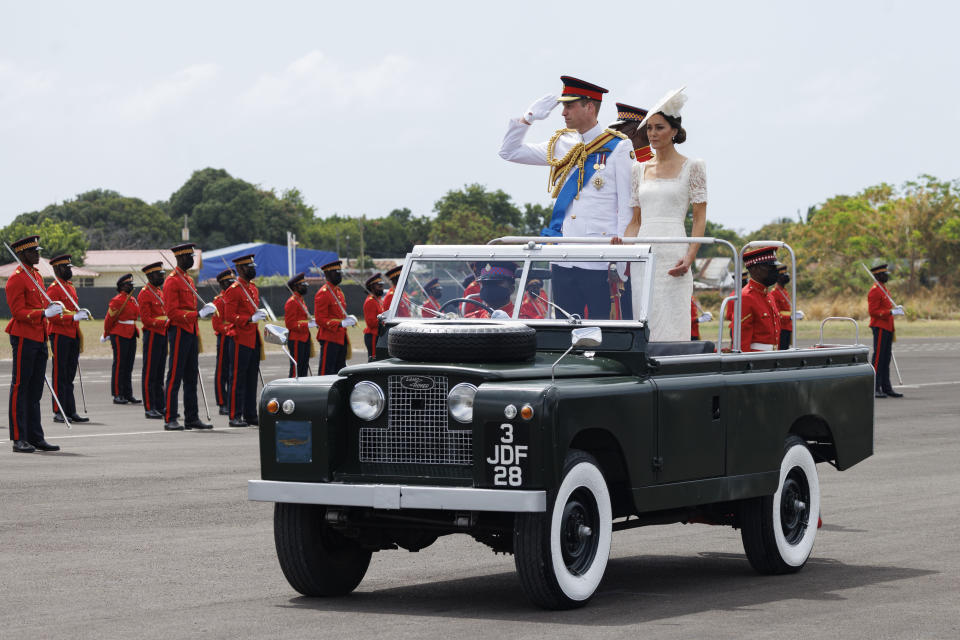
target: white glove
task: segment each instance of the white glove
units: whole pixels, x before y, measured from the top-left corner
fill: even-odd
[[[62,303],[54,301],[44,311],[45,318],[49,318],[63,314],[63,307]]]
[[[206,318],[214,314],[217,308],[211,303],[207,303],[200,309],[198,314],[200,318]]]
[[[253,322],[258,322],[262,320],[266,319],[267,315],[266,311],[263,309],[259,309],[252,314],[250,321]]]
[[[79,309],[74,315],[72,320],[77,321],[85,320],[90,318],[89,311],[86,309]]]
[[[318,326],[315,320],[314,319],[310,319],[308,323],[308,328],[317,328]]]
[[[537,120],[542,120],[548,117],[554,108],[559,104],[557,95],[552,94],[547,94],[536,101],[529,107],[523,117],[527,122],[531,123]]]
[[[357,324],[357,318],[352,315],[348,315],[346,318],[342,319],[340,323],[342,327],[348,327],[353,326]]]
[[[795,315],[796,313],[796,319],[799,320],[803,320],[805,317],[804,311],[800,310],[796,310]]]
[[[902,306],[903,305],[898,305],[891,310],[891,315],[896,316],[901,316],[905,315],[905,312]]]
[[[500,309],[495,309],[490,317],[495,320],[509,320],[510,316],[504,311]]]
[[[101,335],[100,340],[101,343],[105,343],[110,339],[105,335]]]
[[[702,315],[698,317],[697,322],[699,323],[703,323],[712,321],[713,319],[711,312],[707,311],[702,314]]]

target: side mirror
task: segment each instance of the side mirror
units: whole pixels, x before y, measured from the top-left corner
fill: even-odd
[[[602,331],[600,327],[584,327],[576,328],[571,331],[571,346],[574,348],[594,348],[600,346],[602,342]]]
[[[289,330],[287,328],[269,324],[264,325],[264,338],[266,342],[282,346],[287,343]]]

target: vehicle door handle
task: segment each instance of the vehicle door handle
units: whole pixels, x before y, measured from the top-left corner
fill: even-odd
[[[720,399],[718,395],[712,396],[712,420],[720,420]]]

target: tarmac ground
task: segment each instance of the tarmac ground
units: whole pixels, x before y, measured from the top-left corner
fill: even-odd
[[[225,417],[213,415],[213,431],[164,432],[161,421],[144,419],[141,406],[113,406],[108,390],[110,360],[82,360],[89,423],[68,429],[51,421],[48,391],[43,400],[47,439],[63,447],[58,453],[12,454],[9,440],[0,440],[0,638],[249,638],[306,637],[347,639],[400,638],[762,638],[775,637],[960,638],[960,604],[960,338],[900,339],[893,348],[903,379],[904,398],[876,400],[875,455],[843,473],[819,464],[824,520],[808,565],[794,576],[763,577],[754,573],[744,557],[739,532],[730,528],[681,524],[637,529],[616,533],[604,583],[585,609],[552,613],[534,608],[524,599],[510,555],[496,555],[467,536],[447,536],[421,552],[387,551],[375,554],[365,579],[351,596],[331,599],[304,599],[287,584],[276,561],[272,530],[272,504],[246,501],[247,480],[259,477],[257,429],[228,429]],[[274,354],[264,364],[264,379],[285,375],[286,365]],[[212,406],[212,358],[200,358]],[[0,363],[0,385],[9,385],[9,361]],[[134,386],[139,384],[139,357],[134,370]]]

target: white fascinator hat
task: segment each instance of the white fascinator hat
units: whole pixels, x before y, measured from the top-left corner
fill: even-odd
[[[661,112],[668,116],[675,117],[680,117],[682,108],[687,101],[687,97],[683,92],[687,87],[683,86],[677,89],[673,89],[665,93],[654,105],[648,112],[639,125],[644,126],[649,118],[654,115]]]

